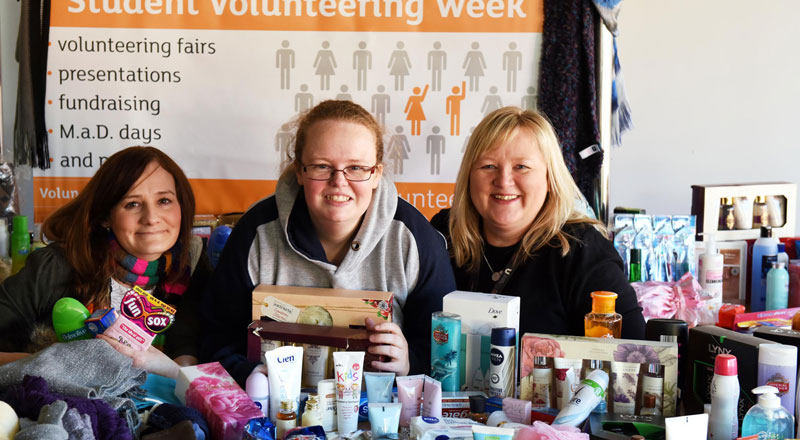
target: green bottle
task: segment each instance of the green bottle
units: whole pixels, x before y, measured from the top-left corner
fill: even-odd
[[[642,281],[641,266],[641,250],[633,248],[634,249],[630,249],[630,255],[629,278],[629,282],[637,282]]]
[[[52,315],[53,326],[59,341],[64,342],[83,339],[90,339],[95,336],[87,330],[84,324],[86,319],[90,318],[90,314],[86,307],[76,299],[69,297],[63,297],[56,302],[53,308]]]
[[[20,271],[25,264],[31,248],[30,236],[28,232],[28,224],[26,216],[15,216],[13,219],[13,229],[11,237],[11,250],[12,266],[11,275],[15,274]]]

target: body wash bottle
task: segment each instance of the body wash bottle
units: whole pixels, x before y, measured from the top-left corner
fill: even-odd
[[[613,292],[601,291],[591,292],[592,302],[592,311],[585,315],[585,336],[592,337],[621,338],[621,331],[622,319],[621,315],[615,312],[615,301],[618,295]]]

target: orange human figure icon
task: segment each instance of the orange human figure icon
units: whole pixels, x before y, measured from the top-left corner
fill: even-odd
[[[407,115],[406,120],[411,121],[411,135],[419,136],[421,133],[421,121],[426,119],[422,106],[422,102],[424,100],[430,85],[425,85],[424,89],[421,93],[419,87],[414,87],[413,90],[414,95],[410,96],[404,111]]]
[[[450,136],[458,136],[460,133],[460,106],[465,97],[466,89],[465,91],[466,82],[462,81],[461,87],[455,86],[451,89],[453,94],[446,98],[446,114],[450,114]]]

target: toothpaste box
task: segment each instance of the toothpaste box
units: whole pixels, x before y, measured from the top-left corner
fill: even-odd
[[[175,393],[176,397],[184,404],[200,411],[208,424],[214,439],[225,440],[237,440],[242,438],[243,430],[248,421],[255,418],[264,417],[261,411],[257,406],[218,362],[209,363],[181,368],[176,382]]]
[[[483,390],[486,386],[484,379],[488,372],[490,355],[491,329],[499,327],[507,327],[514,328],[517,333],[517,340],[519,342],[520,298],[511,296],[457,290],[446,295],[443,299],[443,311],[460,315],[461,319],[462,342],[459,360],[459,385],[461,389],[474,390]],[[467,360],[467,345],[473,346],[469,342],[469,334],[480,335],[480,375],[475,370],[469,374],[469,382],[466,368]]]

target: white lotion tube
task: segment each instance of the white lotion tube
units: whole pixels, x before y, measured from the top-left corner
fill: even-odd
[[[588,418],[593,409],[605,398],[605,394],[608,387],[609,375],[602,370],[594,370],[581,382],[572,398],[558,414],[551,425],[565,425],[577,427],[581,423]]]
[[[365,352],[354,352],[340,351],[333,353],[336,384],[337,422],[338,426],[338,432],[340,436],[352,433],[357,430],[362,377]]]
[[[611,362],[613,398],[613,412],[620,414],[634,414],[638,381],[638,377],[641,364],[625,362]]]
[[[302,347],[287,346],[283,346],[265,353],[267,363],[270,394],[270,419],[277,420],[276,418],[281,406],[281,401],[289,400],[293,401],[293,409],[297,415],[299,408],[299,401],[301,384],[303,351]]]
[[[709,421],[709,415],[705,413],[693,415],[665,418],[666,440],[706,440],[707,436]]]
[[[334,379],[326,379],[318,382],[317,389],[320,405],[319,407],[322,414],[322,426],[325,431],[328,432],[336,431],[337,427],[336,412],[336,383]]]
[[[560,410],[567,404],[572,397],[580,379],[580,374],[582,363],[582,359],[574,359],[554,358],[554,364],[556,384],[556,407]]]
[[[481,334],[466,334],[465,365],[465,379],[464,390],[471,391],[485,391],[484,377],[484,373],[481,369]]]

